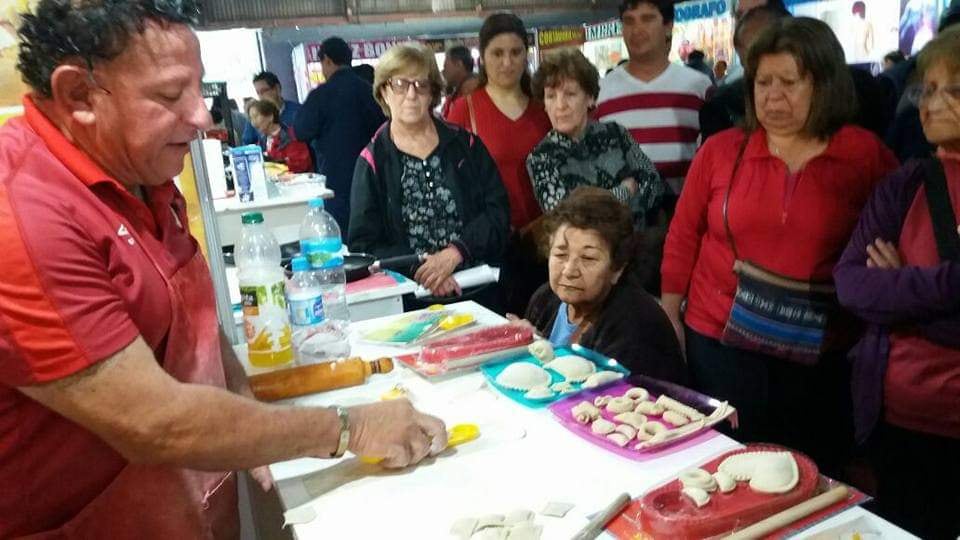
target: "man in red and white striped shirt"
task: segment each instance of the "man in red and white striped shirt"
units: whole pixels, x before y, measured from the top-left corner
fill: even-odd
[[[679,196],[686,173],[695,152],[700,129],[698,113],[713,83],[706,75],[682,65],[670,63],[668,59],[674,16],[673,2],[669,0],[624,0],[620,6],[624,40],[630,55],[629,62],[617,68],[602,80],[596,115],[597,120],[618,122],[629,130],[634,138],[654,163],[660,175],[669,185],[675,198]]]

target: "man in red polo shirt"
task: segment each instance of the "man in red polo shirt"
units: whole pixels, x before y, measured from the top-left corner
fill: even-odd
[[[385,466],[404,467],[446,447],[445,428],[440,420],[418,413],[405,401],[350,408],[300,408],[265,405],[251,399],[242,368],[217,326],[211,281],[197,244],[187,233],[183,199],[169,178],[179,173],[190,141],[211,122],[199,91],[202,73],[198,40],[188,26],[198,12],[195,2],[41,0],[34,13],[23,18],[18,68],[32,92],[24,98],[25,115],[0,128],[0,408],[0,538],[42,533],[54,537],[107,538],[208,538],[237,536],[235,471],[302,456],[335,457],[346,451],[385,458]]]

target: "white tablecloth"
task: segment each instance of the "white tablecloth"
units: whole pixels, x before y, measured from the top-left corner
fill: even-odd
[[[441,418],[449,425],[467,422],[480,425],[481,437],[448,454],[409,470],[389,472],[374,465],[365,465],[350,455],[340,460],[301,459],[271,465],[281,500],[294,524],[294,535],[302,539],[366,539],[391,538],[446,539],[455,519],[527,509],[539,512],[547,502],[564,502],[576,505],[563,519],[539,516],[536,521],[544,525],[544,539],[569,538],[587,523],[587,516],[599,511],[623,491],[635,497],[676,476],[681,470],[706,461],[719,454],[741,446],[735,440],[719,435],[697,446],[641,463],[610,453],[571,434],[555,420],[547,409],[531,410],[514,403],[486,385],[481,374],[476,372],[436,382],[428,381],[402,366],[390,374],[373,376],[366,385],[292,400],[302,406],[351,405],[376,401],[397,383],[406,386],[416,407]],[[374,320],[352,325],[353,354],[369,359],[403,351],[360,343],[355,336],[378,322]],[[480,324],[500,324],[504,319],[470,301],[455,306],[475,314]],[[844,515],[837,515],[832,522],[843,523]],[[850,520],[863,514],[857,508]],[[903,532],[888,524],[889,530]]]

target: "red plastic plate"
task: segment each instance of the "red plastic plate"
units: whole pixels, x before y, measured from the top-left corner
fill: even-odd
[[[815,494],[819,481],[819,474],[816,464],[804,454],[773,445],[752,445],[747,448],[727,453],[700,467],[711,473],[716,472],[718,465],[728,456],[747,452],[770,451],[790,451],[797,462],[800,476],[798,485],[786,494],[766,494],[753,491],[746,482],[739,482],[735,490],[727,494],[717,491],[711,494],[711,500],[700,509],[687,497],[681,494],[682,485],[676,479],[646,494],[640,501],[640,523],[643,530],[656,538],[678,539],[682,538],[697,539],[728,533],[754,523],[809,499]]]

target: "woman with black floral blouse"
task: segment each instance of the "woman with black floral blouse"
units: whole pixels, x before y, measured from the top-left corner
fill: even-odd
[[[544,212],[552,210],[578,186],[587,185],[608,189],[616,198],[631,207],[636,225],[642,226],[658,212],[665,187],[653,164],[631,137],[628,131],[618,124],[591,122],[589,118],[599,92],[599,77],[596,70],[578,49],[563,49],[547,55],[533,79],[534,95],[543,101],[553,128],[527,158],[527,165],[537,199]]]
[[[509,230],[509,202],[495,163],[478,137],[433,117],[430,113],[439,101],[442,80],[433,54],[417,44],[400,44],[386,53],[375,68],[374,95],[390,119],[361,153],[356,165],[351,194],[351,214],[348,243],[351,250],[371,253],[380,258],[417,253],[426,255],[426,260],[411,277],[438,297],[460,296],[461,290],[452,276],[455,270],[483,263],[498,264],[502,259]],[[476,297],[477,302],[491,305],[498,293],[490,287],[489,301]]]

